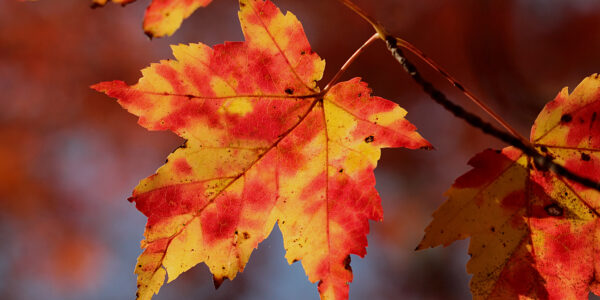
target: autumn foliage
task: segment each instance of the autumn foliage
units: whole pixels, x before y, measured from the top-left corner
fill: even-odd
[[[382,220],[381,201],[375,189],[374,170],[382,147],[430,148],[429,144],[414,131],[415,127],[404,119],[405,111],[393,102],[373,96],[366,84],[357,79],[340,83],[321,93],[315,83],[321,78],[325,63],[312,50],[296,17],[290,13],[283,15],[272,3],[259,0],[241,0],[239,16],[246,41],[229,43],[211,48],[202,44],[173,46],[176,61],[164,61],[142,71],[144,77],[131,88],[121,81],[100,83],[92,87],[118,99],[123,108],[140,117],[139,124],[151,130],[171,130],[186,139],[186,143],[169,156],[166,164],[153,175],[140,182],[130,199],[148,219],[142,253],[137,266],[139,299],[150,299],[164,283],[165,269],[170,281],[202,261],[209,266],[217,286],[225,279],[233,279],[239,271],[243,271],[252,251],[268,236],[276,222],[282,231],[287,261],[291,263],[301,260],[310,282],[319,282],[319,291],[323,299],[348,299],[348,283],[352,281],[350,254],[366,255],[368,220]]]
[[[172,35],[180,26],[184,19],[188,17],[198,8],[208,5],[213,0],[152,0],[146,11],[143,23],[143,31],[150,37],[160,37]],[[93,2],[92,7],[104,6],[109,0],[92,0]],[[112,2],[123,5],[136,1],[137,0],[113,0]]]
[[[211,279],[185,277],[206,267],[216,289],[227,279],[242,282],[252,263],[266,264],[283,256],[260,257],[267,238],[282,238],[286,262],[304,273],[323,299],[350,299],[351,283],[367,281],[375,274],[357,268],[351,256],[368,257],[362,263],[382,262],[395,272],[432,286],[430,297],[446,297],[445,292],[462,288],[430,276],[419,280],[420,265],[400,269],[415,259],[443,253],[453,260],[454,250],[427,250],[396,259],[398,249],[414,249],[424,219],[434,209],[425,204],[442,191],[434,188],[444,173],[456,177],[457,160],[444,151],[397,151],[396,165],[374,179],[382,148],[434,149],[406,118],[406,114],[438,149],[449,142],[473,153],[473,149],[494,143],[481,138],[480,124],[462,134],[432,109],[420,108],[427,95],[403,82],[417,74],[402,61],[408,58],[381,46],[361,70],[370,76],[345,65],[339,70],[325,69],[325,58],[334,65],[343,43],[328,34],[312,40],[315,52],[308,41],[311,25],[303,27],[294,13],[282,11],[270,0],[239,0],[238,14],[244,41],[209,45],[191,42],[172,43],[172,38],[195,11],[207,11],[224,1],[198,0],[88,0],[96,14],[104,16],[131,11],[136,6],[145,9],[142,30],[121,25],[124,37],[98,42],[93,38],[100,25],[84,27],[86,35],[57,34],[60,25],[68,32],[86,19],[57,5],[66,25],[50,24],[43,13],[27,28],[0,26],[0,53],[8,53],[6,64],[0,66],[0,76],[9,88],[22,77],[31,85],[48,77],[52,89],[3,93],[7,103],[0,115],[0,209],[0,231],[11,241],[0,248],[9,263],[0,262],[0,271],[8,274],[5,285],[10,287],[31,274],[50,282],[63,292],[51,294],[29,282],[24,285],[32,297],[60,298],[71,291],[97,286],[115,258],[110,252],[116,238],[103,236],[95,229],[121,226],[118,231],[137,229],[99,221],[107,202],[86,200],[91,190],[97,190],[96,199],[110,198],[114,188],[132,186],[124,173],[138,169],[140,153],[169,153],[165,141],[145,143],[127,141],[152,135],[118,124],[137,124],[180,144],[154,173],[139,182],[128,200],[133,203],[146,223],[141,253],[134,268],[137,279],[137,300],[169,296],[164,283],[188,281],[194,287]],[[469,238],[467,273],[472,275],[469,289],[474,299],[588,299],[590,292],[600,296],[598,272],[598,227],[599,191],[540,162],[527,148],[579,177],[600,183],[600,77],[593,73],[570,92],[565,87],[554,100],[547,103],[534,122],[528,141],[509,129],[524,145],[511,143],[500,150],[486,149],[467,162],[473,168],[458,178],[446,193],[447,200],[437,209],[416,250],[445,246]],[[151,60],[112,45],[131,43],[129,35],[136,32],[154,39],[144,47],[170,43],[174,58],[150,64],[133,85],[133,73]],[[114,134],[114,147],[99,143],[82,150],[67,137],[71,133],[51,134],[56,127],[67,133],[71,126],[52,110],[77,113],[79,122],[94,122],[94,129],[80,130],[76,135],[92,140],[102,127]],[[512,121],[537,112],[540,106],[514,99],[535,91],[514,85],[499,110]],[[436,90],[440,82],[416,82],[433,98],[449,95],[452,99],[470,87],[454,81],[447,71],[434,66],[433,73],[422,72],[427,79],[441,74],[453,83],[456,93]],[[480,74],[484,96],[503,98],[495,82],[510,66],[509,59]],[[550,68],[558,74],[585,60],[589,68],[570,80],[598,71],[593,62],[585,55],[578,59],[563,57]],[[393,90],[409,90],[412,99],[399,104],[374,95],[397,99],[378,87],[385,81],[392,81]],[[452,24],[469,24],[469,12],[459,5],[455,13],[427,19],[432,23],[447,19]],[[447,64],[455,60],[454,40],[438,39],[434,44]],[[77,87],[89,93],[81,103],[66,83],[80,76]],[[89,160],[82,152],[98,158],[114,149],[129,156],[118,159]],[[409,47],[409,58],[423,72],[427,58]],[[345,4],[367,20],[360,6],[379,5],[363,1],[355,9],[349,0],[337,0],[339,10]],[[18,4],[0,4],[0,19],[24,19],[1,13],[3,7],[44,4],[14,1]],[[381,240],[396,247],[391,257],[374,248]],[[115,99],[129,114],[114,110],[119,106],[87,88],[93,81],[92,89]],[[436,163],[427,165],[414,157],[442,156]],[[375,286],[380,290],[396,280],[395,273],[380,273],[391,280]],[[380,292],[372,298],[401,298],[405,294]],[[0,298],[19,298],[14,294],[0,284]],[[384,42],[399,39],[375,26]],[[50,172],[42,169],[57,156],[62,160]],[[578,28],[595,28],[591,19],[581,18]],[[29,72],[20,74],[12,61],[23,61]],[[152,155],[155,164],[136,178],[148,175],[162,162]],[[43,93],[52,102],[26,102]],[[433,269],[443,271],[442,260],[426,262]],[[400,189],[415,190],[410,196],[389,194]],[[10,33],[40,31],[38,38]],[[557,81],[547,80],[544,87],[556,91]],[[217,30],[218,21],[196,30]],[[77,55],[68,45],[84,44]],[[333,50],[318,48],[317,40],[330,46]],[[85,107],[95,96],[101,104]],[[46,144],[53,140],[58,145],[51,152]],[[522,58],[520,66],[537,69]],[[391,174],[413,179],[399,182]],[[259,289],[249,285],[235,293]],[[121,212],[124,201],[111,204]],[[473,45],[487,37],[474,35]],[[31,49],[49,49],[35,56]],[[40,56],[57,63],[47,66]],[[353,33],[342,27],[339,36]],[[352,56],[347,65],[360,65]],[[321,81],[338,71],[329,83]],[[526,79],[514,75],[511,83]],[[467,112],[475,109],[460,102]],[[340,82],[344,72],[353,74]],[[278,276],[264,272],[265,279]],[[367,52],[361,47],[354,55]]]
[[[598,294],[597,261],[598,251],[596,243],[600,192],[562,178],[548,171],[535,168],[532,160],[516,149],[508,147],[500,151],[487,150],[474,157],[469,163],[474,169],[458,178],[447,194],[449,199],[434,215],[434,219],[427,229],[419,248],[447,245],[456,240],[471,237],[469,251],[471,258],[466,269],[474,275],[471,281],[471,289],[475,299],[503,299],[521,296],[538,299],[587,299],[590,290]],[[600,125],[596,118],[600,108],[600,79],[597,74],[587,78],[570,94],[567,88],[563,89],[554,100],[548,103],[537,118],[531,131],[531,141],[540,151],[549,155],[578,174],[600,181]]]

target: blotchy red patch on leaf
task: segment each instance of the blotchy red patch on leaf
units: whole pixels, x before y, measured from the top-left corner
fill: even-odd
[[[323,131],[314,129],[322,129],[324,126],[324,121],[319,113],[313,109],[292,132],[291,132],[277,145],[278,159],[278,171],[283,175],[289,174],[291,175],[297,173],[311,158],[301,149],[306,141],[311,141],[316,137],[323,134]],[[299,121],[300,121],[295,115],[291,115],[290,117]]]
[[[185,158],[180,158],[174,161],[174,163],[175,171],[180,175],[190,175],[193,173],[192,168],[189,164]]]
[[[500,205],[507,210],[512,211],[516,211],[520,209],[526,205],[527,201],[525,193],[525,191],[516,191],[511,193],[502,199]]]
[[[493,291],[490,295],[489,299],[501,299],[510,298],[515,295],[529,295],[539,299],[548,299],[548,293],[544,287],[544,280],[534,267],[535,260],[532,254],[528,251],[527,246],[530,242],[528,238],[525,239],[512,256],[511,262],[501,273]]]
[[[244,206],[251,211],[257,211],[255,212],[266,211],[270,211],[275,206],[276,202],[276,197],[270,189],[266,187],[264,183],[258,180],[252,180],[250,181],[246,181],[244,189],[243,200]]]
[[[472,170],[461,176],[456,180],[453,186],[457,188],[473,188],[482,186],[494,180],[504,172],[509,167],[513,164],[513,159],[521,153],[513,150],[507,150],[502,152],[490,150],[487,150],[479,154],[469,160],[468,164],[474,167]]]
[[[136,208],[141,212],[148,217],[148,222],[147,226],[151,226],[158,222],[168,219],[170,217],[179,215],[202,209],[206,206],[207,202],[202,195],[204,190],[205,183],[201,182],[182,185],[166,186],[152,192],[141,193],[137,195],[134,193],[131,200],[136,203]]]
[[[111,82],[104,82],[96,84],[93,87],[95,90],[106,93],[108,96],[119,99],[119,103],[127,107],[129,111],[147,110],[151,109],[153,105],[147,101],[143,92],[137,91],[132,91],[126,83],[120,80],[116,80]]]
[[[581,152],[579,157],[576,157],[566,160],[565,167],[572,172],[578,175],[586,177],[597,182],[600,182],[600,172],[597,171],[600,170],[600,160],[596,156],[592,157],[584,152]],[[577,187],[578,190],[587,189],[579,184],[573,183],[573,185]]]
[[[593,102],[583,108],[578,109],[574,112],[568,112],[562,115],[562,123],[569,126],[569,130],[566,139],[567,146],[568,145],[576,146],[580,144],[583,139],[588,139],[589,147],[596,148],[600,147],[600,102]],[[600,97],[600,91],[598,91],[596,97]],[[571,120],[568,122],[565,120]]]
[[[241,210],[241,203],[238,198],[227,195],[217,196],[217,198],[214,205],[208,205],[203,211],[200,218],[203,228],[202,226],[203,239],[207,247],[209,247],[218,241],[227,240],[232,238],[236,228]]]

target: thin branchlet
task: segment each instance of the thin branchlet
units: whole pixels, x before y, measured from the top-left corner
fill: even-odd
[[[532,158],[534,165],[539,169],[544,171],[548,170],[560,176],[578,183],[590,188],[600,191],[600,183],[573,173],[564,167],[556,163],[549,157],[540,153],[532,147],[527,145],[520,139],[504,131],[498,129],[483,120],[478,116],[467,111],[465,109],[451,101],[441,91],[434,87],[432,83],[423,78],[414,64],[408,60],[399,47],[396,38],[388,35],[384,38],[388,49],[396,60],[402,65],[404,69],[417,84],[422,87],[423,91],[427,94],[437,103],[441,105],[455,116],[465,121],[472,126],[480,129],[485,133],[521,150],[525,154]]]

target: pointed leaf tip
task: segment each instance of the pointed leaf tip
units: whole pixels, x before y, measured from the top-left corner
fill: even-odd
[[[219,289],[220,287],[227,278],[228,277],[224,277],[220,278],[216,276],[213,275],[213,282],[215,290]]]

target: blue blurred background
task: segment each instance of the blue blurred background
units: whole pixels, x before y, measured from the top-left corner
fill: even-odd
[[[135,84],[143,67],[161,59],[172,58],[168,44],[202,42],[209,45],[241,40],[236,0],[218,0],[193,14],[172,37],[149,40],[140,28],[147,0],[139,0],[123,8],[115,4],[93,10],[87,0],[45,0],[34,2],[1,0],[0,11],[0,299],[133,299],[136,285],[133,270],[146,220],[126,199],[139,180],[153,173],[181,140],[170,132],[149,132],[136,125],[136,119],[111,99],[87,88],[95,82],[118,79]],[[380,0],[355,2],[387,26],[390,31],[414,43],[444,67],[526,136],[539,110],[565,86],[573,88],[585,77],[600,70],[600,2],[593,0]],[[351,286],[351,299],[470,299],[465,268],[467,240],[445,248],[414,252],[433,211],[445,200],[443,192],[467,169],[468,158],[488,147],[498,148],[505,146],[464,124],[433,103],[416,87],[387,53],[382,43],[369,47],[343,78],[360,76],[371,85],[375,94],[397,102],[408,110],[408,119],[418,126],[420,133],[435,145],[435,151],[384,150],[376,176],[385,211],[384,223],[372,223],[367,258],[352,257],[355,279]],[[289,265],[285,262],[281,236],[276,227],[270,238],[260,245],[242,274],[215,291],[207,267],[199,265],[162,289],[157,299],[319,299],[315,285],[309,283],[299,264]],[[276,5],[297,14],[315,51],[328,62],[323,84],[329,80],[351,53],[372,34],[370,27],[335,0],[275,0]],[[417,63],[427,76],[455,100],[472,111],[480,112],[422,63]]]

